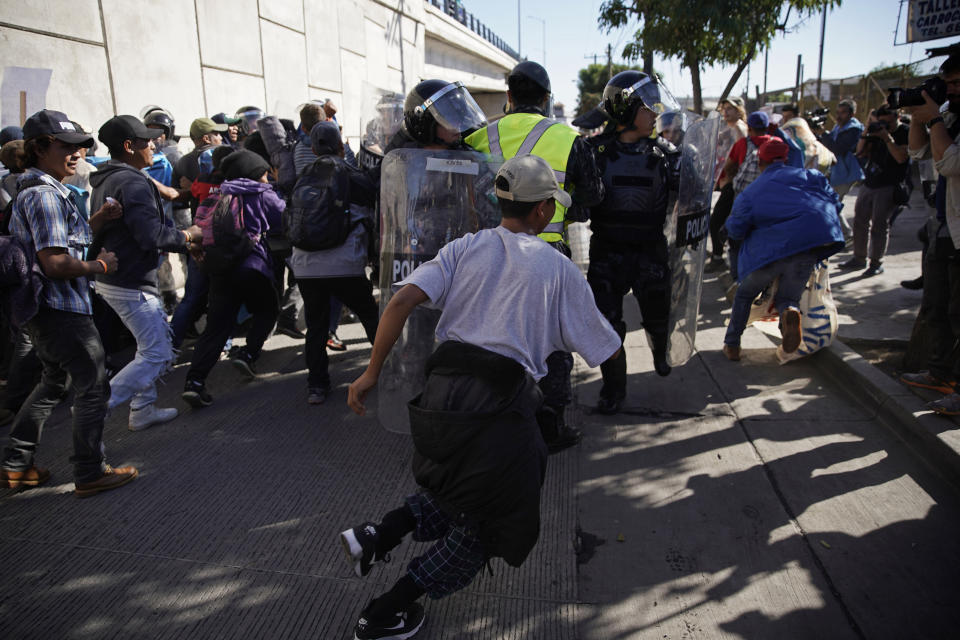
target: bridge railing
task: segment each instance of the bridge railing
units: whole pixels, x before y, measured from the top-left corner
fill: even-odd
[[[472,14],[465,10],[460,0],[425,0],[451,17],[513,58],[519,60],[520,55],[501,38],[480,21]]]

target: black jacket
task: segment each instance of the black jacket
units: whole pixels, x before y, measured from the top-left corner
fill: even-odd
[[[535,416],[542,399],[536,384],[519,363],[476,346],[450,341],[442,343],[427,362],[427,381],[422,394],[409,403],[411,429],[415,450],[413,470],[416,481],[436,498],[450,517],[475,529],[489,557],[502,557],[511,566],[520,566],[535,545],[539,535],[540,490],[545,474],[547,453]]]
[[[111,159],[91,175],[92,194],[91,199],[91,211],[97,211],[109,196],[117,200],[123,208],[122,218],[108,222],[95,237],[89,255],[94,259],[101,248],[116,254],[118,261],[118,271],[112,274],[95,276],[98,282],[129,289],[136,289],[159,296],[157,272],[161,252],[186,252],[185,234],[175,228],[173,221],[164,215],[163,205],[156,187],[147,175],[127,164]]]

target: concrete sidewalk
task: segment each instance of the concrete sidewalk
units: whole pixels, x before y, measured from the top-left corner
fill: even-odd
[[[901,359],[888,354],[905,354],[922,298],[922,291],[906,289],[899,283],[919,277],[921,270],[921,244],[916,234],[924,225],[930,212],[919,191],[915,189],[909,207],[899,215],[891,228],[889,245],[884,261],[885,273],[865,278],[862,270],[841,270],[838,265],[853,255],[851,248],[830,258],[830,281],[833,297],[838,306],[839,330],[836,342],[812,358],[836,384],[845,388],[868,410],[894,430],[907,446],[933,466],[939,474],[960,488],[960,417],[941,416],[931,411],[925,403],[943,396],[936,392],[908,387],[897,379],[904,370]],[[852,225],[857,191],[855,188],[844,200],[844,215]],[[860,351],[885,353],[884,369],[874,366]],[[734,283],[727,271],[715,276],[724,288]],[[774,336],[779,336],[774,323],[764,323],[762,329]],[[732,304],[732,293],[728,292],[727,298]]]

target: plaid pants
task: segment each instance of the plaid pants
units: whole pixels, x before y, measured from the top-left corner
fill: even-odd
[[[417,524],[412,537],[418,542],[437,541],[426,553],[415,558],[408,564],[408,572],[416,583],[434,600],[451,594],[467,586],[482,568],[487,559],[480,540],[470,528],[459,525],[443,512],[429,493],[417,493],[406,498],[405,503],[414,515]]]

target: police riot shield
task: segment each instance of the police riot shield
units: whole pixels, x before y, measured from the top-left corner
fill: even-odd
[[[689,125],[685,130],[680,144],[681,152],[680,180],[677,200],[665,223],[664,234],[669,246],[669,264],[671,275],[671,300],[669,320],[668,362],[672,367],[684,364],[695,351],[695,340],[704,266],[714,179],[715,156],[720,119],[702,119]]]
[[[445,244],[468,233],[496,226],[500,223],[500,213],[494,190],[494,180],[500,164],[479,153],[468,151],[397,149],[387,154],[382,164],[381,199],[380,309],[382,313],[393,294],[392,285],[408,277],[417,266],[434,258]],[[378,418],[387,431],[410,433],[407,403],[422,391],[425,379],[425,363],[435,346],[435,332],[441,311],[421,305],[409,316],[402,334],[384,364],[378,383]]]
[[[356,155],[361,168],[368,169],[378,166],[382,161],[386,149],[390,141],[402,125],[404,98],[402,94],[380,88],[364,82],[360,123],[360,147]]]

